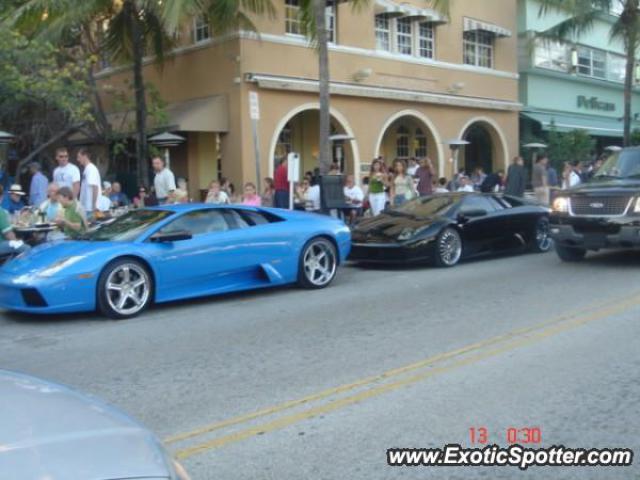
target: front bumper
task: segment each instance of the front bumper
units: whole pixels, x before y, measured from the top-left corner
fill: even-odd
[[[81,279],[74,276],[55,276],[46,278],[33,275],[25,275],[17,276],[0,273],[0,308],[26,313],[40,314],[70,313],[96,310],[96,281],[94,277]]]
[[[404,263],[428,261],[433,259],[433,240],[425,240],[408,245],[406,244],[380,243],[353,243],[349,260],[365,263]]]
[[[568,218],[551,218],[550,235],[556,243],[565,246],[583,248],[590,250],[613,248],[635,248],[640,247],[640,219],[614,221],[607,219],[568,217]]]

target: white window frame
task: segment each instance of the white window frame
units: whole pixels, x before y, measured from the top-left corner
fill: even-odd
[[[210,24],[206,16],[202,15],[199,15],[193,18],[193,43],[197,44],[208,41],[211,37],[211,29]]]
[[[285,0],[285,32],[287,35],[300,36],[304,36],[300,16],[301,16],[299,0]]]
[[[542,38],[536,38],[533,54],[533,67],[555,71],[564,72],[569,72],[571,67],[570,50],[569,45],[565,43],[549,40]]]
[[[463,33],[463,63],[467,65],[483,68],[493,69],[495,64],[495,34],[479,30],[472,31],[467,31]],[[472,52],[469,58],[467,52],[468,48]],[[482,62],[481,59],[488,59],[488,62]],[[488,51],[488,56],[483,53],[484,51]]]
[[[582,46],[578,46],[578,64],[576,67],[576,73],[579,75],[601,80],[605,80],[609,77],[608,73],[607,54],[605,51]],[[596,62],[600,62],[603,64],[602,68],[597,68],[595,65]],[[580,59],[585,59],[587,63],[581,63]],[[602,57],[598,59],[594,59],[598,55]],[[600,74],[595,74],[596,70],[602,73]]]
[[[433,23],[429,22],[417,22],[416,29],[416,33],[417,43],[416,48],[417,56],[421,58],[435,59],[435,27]]]
[[[414,45],[414,21],[407,17],[403,17],[395,20],[395,51],[400,55],[412,56],[415,52]],[[408,46],[408,52],[400,50],[407,48]],[[408,26],[408,31],[403,28]]]
[[[428,157],[428,146],[427,137],[423,130],[418,127],[415,131],[415,136],[414,157],[418,159],[422,159]]]
[[[412,19],[409,17],[391,18],[382,14],[377,14],[374,18],[376,49],[378,51],[385,52],[404,57],[412,57],[424,59],[435,59],[436,45],[436,27],[433,23]],[[409,29],[400,30],[403,25],[408,25]],[[400,45],[404,45],[405,51],[400,52]],[[405,49],[410,47],[410,53]]]
[[[396,158],[403,159],[409,158],[410,154],[410,130],[406,126],[402,125],[397,128],[396,134]]]
[[[376,49],[382,51],[391,52],[393,51],[392,34],[392,19],[383,14],[375,15],[375,27]],[[384,48],[383,43],[386,43],[387,48]]]

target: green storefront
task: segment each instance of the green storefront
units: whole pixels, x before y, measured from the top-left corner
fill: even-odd
[[[623,87],[625,64],[622,45],[610,40],[610,29],[616,17],[612,14],[601,14],[589,32],[572,42],[558,43],[542,39],[539,34],[563,20],[563,16],[552,12],[540,18],[540,3],[535,0],[519,0],[519,30],[520,100],[523,105],[521,116],[521,138],[544,138],[545,132],[554,129],[559,132],[567,132],[579,129],[587,132],[595,139],[598,152],[609,146],[622,146],[623,128]],[[636,88],[632,99],[633,129],[640,128],[640,90]]]

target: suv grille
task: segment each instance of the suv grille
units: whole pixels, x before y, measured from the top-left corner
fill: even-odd
[[[582,196],[571,197],[571,211],[573,215],[615,216],[619,216],[624,214],[632,198],[629,196],[604,196],[600,197]]]

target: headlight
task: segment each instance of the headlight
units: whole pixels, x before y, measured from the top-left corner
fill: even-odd
[[[552,207],[552,211],[558,213],[568,213],[569,209],[569,199],[566,197],[557,197],[553,202]]]
[[[71,256],[59,260],[54,263],[45,269],[39,272],[38,275],[44,277],[50,277],[58,273],[62,270],[72,265],[85,257],[81,256]]]
[[[398,237],[398,241],[403,241],[407,240],[411,238],[416,234],[416,230],[412,228],[404,228]]]
[[[640,213],[640,198],[639,196],[635,203],[634,209],[634,213]]]

